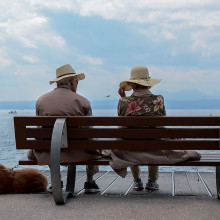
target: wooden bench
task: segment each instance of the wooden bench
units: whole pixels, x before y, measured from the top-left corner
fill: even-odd
[[[55,117],[50,116],[46,117],[14,117],[14,123],[16,143],[16,149],[30,149],[50,151],[51,171],[51,180],[54,199],[56,204],[65,204],[67,197],[73,196],[75,184],[76,165],[92,164],[97,165],[109,165],[109,158],[78,163],[66,164],[60,164],[60,151],[78,150],[87,149],[109,149],[132,150],[204,150],[208,151],[215,150],[219,150],[220,144],[220,126],[219,128],[220,117],[144,117],[140,116],[124,117],[97,117],[93,116],[61,117]],[[159,163],[158,165],[178,166],[216,166],[217,197],[220,199],[220,153],[204,153],[200,161],[189,161],[173,164],[163,164]],[[66,191],[62,192],[61,184],[60,165],[68,165],[68,170]],[[18,161],[20,165],[37,165],[37,161],[29,159],[27,156]]]

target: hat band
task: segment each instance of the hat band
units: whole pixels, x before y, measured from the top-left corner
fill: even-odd
[[[66,73],[68,74],[64,74],[57,77],[58,78],[65,76],[66,75],[75,74],[77,73]]]
[[[148,80],[152,77],[147,77],[149,78],[130,78],[130,80]]]

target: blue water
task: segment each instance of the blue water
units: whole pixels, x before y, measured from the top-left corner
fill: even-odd
[[[35,116],[35,110],[17,110],[17,114],[9,114],[10,110],[0,110],[0,163],[8,167],[13,167],[18,164],[18,160],[28,151],[22,150],[16,150],[15,143],[14,131],[13,118],[15,116]],[[210,116],[208,115],[216,116],[220,116],[220,110],[213,109],[207,110],[181,110],[167,109],[167,115],[172,116],[176,116],[180,115],[185,116]],[[184,171],[182,170],[195,172],[198,169],[195,167],[175,167],[161,166],[159,171]],[[117,110],[105,110],[93,109],[93,116],[117,116]],[[215,167],[198,167],[199,171],[207,172],[211,172],[215,171]],[[100,170],[112,170],[110,166],[100,166]],[[46,166],[34,166],[41,170],[46,170],[49,168]],[[77,169],[80,170],[84,170],[86,166],[78,166]],[[142,170],[147,170],[147,167],[142,167]],[[23,168],[24,166],[20,166]]]

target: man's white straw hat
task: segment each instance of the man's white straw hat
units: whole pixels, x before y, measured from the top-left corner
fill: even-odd
[[[73,69],[71,65],[67,64],[64,65],[56,69],[56,79],[55,79],[51,81],[50,80],[50,84],[52,84],[61,80],[65,78],[70,78],[76,76],[77,76],[78,81],[79,80],[83,80],[85,77],[84,73],[78,73],[78,75],[74,69]]]
[[[130,79],[126,81],[122,81],[119,86],[122,90],[122,87],[125,91],[129,91],[133,88],[130,85],[130,83],[134,83],[145,86],[150,86],[150,87],[160,82],[162,79],[151,78],[149,75],[149,73],[148,69],[144,66],[136,66],[131,69],[130,75]]]

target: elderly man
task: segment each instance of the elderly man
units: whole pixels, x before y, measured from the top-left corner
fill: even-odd
[[[76,93],[79,80],[83,80],[86,76],[82,73],[76,73],[74,69],[68,64],[59,67],[56,71],[56,79],[50,81],[50,84],[57,83],[57,88],[43,95],[37,100],[36,105],[36,114],[39,116],[83,116],[92,115],[90,103],[87,99],[80,95]],[[90,160],[100,158],[100,155],[95,151],[89,151],[91,152],[83,151],[73,151],[68,153],[64,152],[61,152],[61,162],[67,162],[72,161],[76,162]],[[93,175],[99,171],[97,166],[86,166],[87,176],[87,181],[84,185],[85,191],[87,193],[93,193],[101,191],[98,186],[93,179]],[[49,153],[42,151],[35,151],[33,152],[39,164],[45,164],[45,162],[49,160]]]

